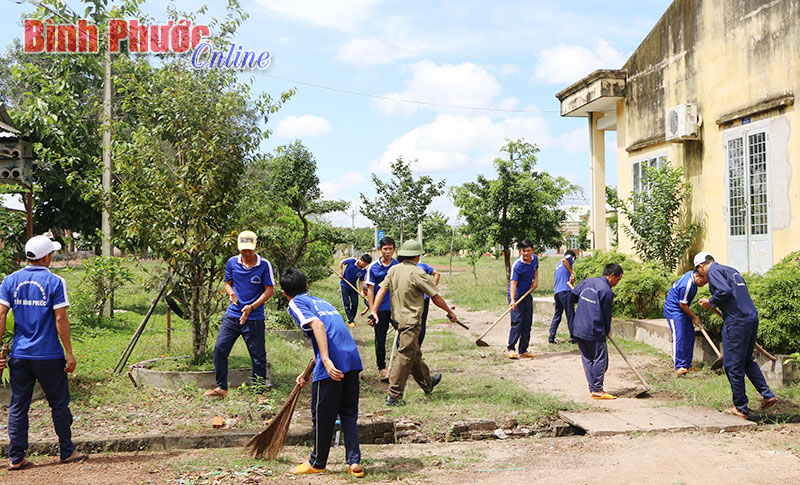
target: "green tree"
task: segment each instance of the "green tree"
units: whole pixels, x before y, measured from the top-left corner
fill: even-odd
[[[23,133],[30,137],[38,163],[34,171],[34,231],[41,232],[51,230],[59,236],[63,229],[75,230],[95,242],[99,241],[97,234],[100,224],[100,207],[92,189],[101,183],[101,138],[103,78],[103,55],[28,54],[24,52],[22,43],[16,39],[0,59],[0,91],[8,99],[10,116]],[[105,2],[87,1],[85,15],[100,29],[100,38],[109,18]],[[114,15],[120,17],[135,17],[139,15],[139,0],[124,0],[115,7]],[[31,16],[42,19],[50,18],[50,13],[41,8]],[[62,9],[68,17],[78,17]],[[116,55],[115,60],[122,60],[124,56]]]
[[[360,212],[371,221],[374,225],[390,234],[399,235],[400,243],[409,235],[415,235],[418,224],[422,222],[428,208],[433,199],[443,193],[444,181],[434,182],[430,176],[420,176],[415,181],[409,164],[400,157],[392,165],[391,171],[393,178],[390,182],[382,182],[374,172],[371,177],[375,186],[376,198],[371,200],[364,195],[360,194],[361,205]]]
[[[615,215],[607,218],[607,222],[611,230],[611,247],[618,247],[619,223],[619,217],[617,211],[619,211],[621,202],[618,196],[618,191],[616,187],[605,186],[606,204],[615,210]]]
[[[582,218],[579,227],[579,231],[577,236],[578,250],[585,251],[591,248],[591,243],[589,239],[589,235],[590,229],[587,221]]]
[[[634,193],[619,205],[629,223],[623,226],[624,230],[634,243],[634,249],[644,261],[658,260],[673,272],[700,229],[700,224],[689,222],[689,214],[684,202],[690,198],[692,190],[690,183],[684,180],[684,169],[681,167],[673,168],[669,162],[660,167],[645,167],[642,180],[643,190]]]
[[[464,248],[465,242],[460,230],[456,229],[454,235],[454,230],[447,217],[441,211],[435,211],[423,220],[423,249],[428,253],[439,256],[448,254],[451,250],[451,238],[452,240],[452,251],[457,252]]]
[[[324,216],[332,212],[344,211],[350,206],[348,202],[324,200],[319,185],[320,181],[316,173],[316,161],[313,154],[298,140],[291,144],[279,147],[274,153],[258,160],[249,167],[246,173],[246,194],[239,206],[241,226],[255,229],[259,236],[260,246],[279,272],[290,265],[304,270],[310,282],[329,276],[334,246],[347,241],[349,230],[336,228],[324,221]]]
[[[256,157],[259,145],[268,133],[261,127],[292,93],[283,93],[279,102],[264,93],[257,97],[252,94],[250,85],[238,83],[236,73],[218,69],[196,70],[183,59],[170,59],[157,68],[144,60],[129,60],[117,73],[119,106],[123,112],[115,128],[116,135],[113,145],[116,183],[112,200],[117,231],[116,245],[131,250],[147,248],[167,263],[173,275],[173,296],[180,302],[193,326],[192,343],[195,360],[205,357],[210,323],[221,302],[219,290],[227,258],[235,253],[236,209],[241,198],[246,165]],[[244,14],[235,9],[217,30],[231,34]]]
[[[561,205],[565,197],[579,191],[579,187],[562,177],[553,177],[549,173],[534,170],[538,147],[521,140],[509,141],[500,150],[507,154],[507,159],[495,158],[494,165],[498,176],[493,180],[480,174],[475,182],[469,182],[455,188],[453,200],[468,224],[464,232],[472,237],[475,248],[490,244],[502,248],[507,276],[510,277],[510,247],[524,239],[528,239],[539,249],[558,245],[562,241],[561,224],[566,220],[566,212]]]
[[[367,227],[365,228],[359,227],[354,229],[344,228],[342,229],[348,234],[347,245],[352,244],[356,255],[359,256],[364,253],[369,253],[375,245],[375,240],[374,228]]]

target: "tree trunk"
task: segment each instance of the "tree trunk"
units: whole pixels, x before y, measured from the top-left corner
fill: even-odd
[[[504,249],[503,253],[505,266],[507,276],[506,280],[510,280],[511,274],[511,263],[510,259],[511,259],[510,249],[511,241],[507,240],[503,242]]]
[[[194,361],[198,363],[205,353],[205,347],[201,333],[202,321],[200,313],[199,293],[199,289],[196,283],[196,278],[192,278],[191,297],[191,318],[192,322],[193,338],[192,342],[193,348]]]

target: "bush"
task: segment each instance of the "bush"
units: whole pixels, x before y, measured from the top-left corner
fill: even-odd
[[[759,338],[766,348],[778,353],[791,353],[800,349],[800,251],[788,255],[781,262],[774,266],[763,276],[755,278],[745,279],[759,313]]]
[[[624,277],[614,290],[615,295],[613,311],[615,316],[619,316],[635,318],[660,318],[662,315],[664,298],[675,276],[664,266],[660,263],[655,261],[640,263],[617,251],[595,251],[593,255],[585,258],[579,258],[576,262],[574,270],[578,281],[591,277],[601,276],[604,268],[608,263],[614,262],[623,267]]]

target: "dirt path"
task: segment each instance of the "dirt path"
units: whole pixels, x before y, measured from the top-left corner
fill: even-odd
[[[539,356],[537,359],[520,359],[502,367],[503,376],[513,378],[531,391],[558,395],[582,404],[600,408],[627,409],[663,406],[667,401],[656,396],[648,396],[644,398],[632,398],[636,391],[644,389],[634,374],[615,350],[610,346],[610,360],[605,379],[605,390],[622,398],[612,401],[598,401],[590,398],[587,384],[577,347],[570,351],[552,351],[547,341],[550,318],[546,316],[537,314],[534,318],[534,325],[531,336],[531,350]],[[472,312],[456,309],[459,318],[470,327],[469,331],[456,326],[451,330],[474,341],[500,314],[486,311]],[[510,324],[510,319],[507,315],[484,339],[491,347],[477,349],[484,353],[495,353],[505,355]],[[629,355],[629,360],[638,369],[654,364],[658,359],[645,355]],[[443,311],[437,308],[431,311],[430,320],[447,317]]]
[[[800,425],[789,425],[753,432],[730,433],[722,435],[707,433],[663,433],[651,435],[600,437],[576,437],[472,442],[436,443],[417,445],[364,445],[362,450],[369,483],[436,484],[440,483],[489,484],[505,483],[562,484],[584,483],[699,484],[775,484],[796,483],[800,474],[800,459],[790,451],[800,443]],[[322,485],[352,483],[342,471],[343,451],[341,447],[334,449],[329,462],[329,472],[322,476],[294,477],[287,474],[291,466],[306,456],[308,449],[303,446],[286,449],[282,462],[252,461],[243,456],[240,450],[191,450],[183,452],[127,454],[94,457],[82,464],[58,465],[52,457],[34,460],[40,466],[19,472],[0,472],[0,478],[6,483],[39,485],[44,484],[150,483],[235,484],[286,483]]]

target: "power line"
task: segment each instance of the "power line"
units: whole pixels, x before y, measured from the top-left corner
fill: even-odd
[[[397,102],[437,107],[467,110],[513,113],[527,113],[531,114],[554,113],[560,114],[560,110],[537,110],[509,109],[455,105],[399,98],[388,96],[378,95],[360,92],[346,89],[338,88],[276,76],[259,71],[253,71],[257,74],[274,79],[321,89],[345,94]]]

